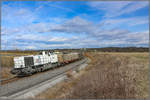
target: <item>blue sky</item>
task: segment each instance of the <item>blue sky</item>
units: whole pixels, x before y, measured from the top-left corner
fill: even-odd
[[[68,48],[81,48],[114,47],[125,47],[129,46],[144,47],[148,47],[149,41],[149,5],[148,1],[106,1],[108,2],[100,1],[57,1],[2,1],[2,15],[1,26],[2,32],[1,30],[2,49],[20,49],[24,50],[29,49],[45,49]]]

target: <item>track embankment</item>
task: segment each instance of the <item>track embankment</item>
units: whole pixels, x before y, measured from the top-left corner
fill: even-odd
[[[88,58],[84,58],[84,59],[71,63],[63,67],[55,68],[57,69],[50,70],[44,73],[36,75],[34,75],[31,77],[27,77],[23,79],[19,80],[9,83],[2,85],[0,89],[0,96],[3,97],[8,97],[12,95],[22,91],[26,89],[30,88],[36,85],[46,81],[55,77],[64,73],[69,70],[73,70],[73,69],[78,67],[80,65],[84,63],[86,63],[87,59]]]

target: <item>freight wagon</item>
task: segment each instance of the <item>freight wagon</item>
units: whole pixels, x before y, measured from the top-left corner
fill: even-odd
[[[80,53],[55,53],[47,52],[43,51],[41,54],[37,55],[33,55],[17,57],[14,57],[14,67],[11,71],[11,73],[16,75],[19,76],[24,76],[31,75],[35,73],[45,71],[55,67],[64,65],[83,58],[82,54]]]

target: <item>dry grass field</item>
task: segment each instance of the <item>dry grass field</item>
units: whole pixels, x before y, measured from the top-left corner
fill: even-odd
[[[110,53],[104,52],[106,53],[100,52],[96,53],[92,52],[90,53],[86,53],[85,55],[91,59],[91,61],[88,66],[85,70],[80,71],[78,77],[76,77],[69,75],[70,79],[70,80],[62,82],[40,94],[35,98],[42,99],[66,98],[73,99],[88,99],[86,98],[95,99],[99,98],[104,99],[116,99],[127,98],[125,99],[137,98],[141,99],[142,98],[148,98],[149,96],[149,54],[147,53]]]

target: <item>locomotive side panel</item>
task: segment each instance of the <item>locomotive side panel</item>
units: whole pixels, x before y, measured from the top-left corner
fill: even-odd
[[[34,58],[34,65],[36,65],[34,66],[41,65],[41,60],[39,55],[33,56]]]
[[[52,54],[51,56],[50,54],[50,62],[53,63],[57,63],[58,62],[58,58],[56,54]]]
[[[39,58],[39,64],[41,65],[49,63],[50,59],[49,61],[49,56],[44,55],[40,55],[38,56]]]
[[[25,66],[24,61],[24,57],[14,57],[14,68],[24,68]]]

